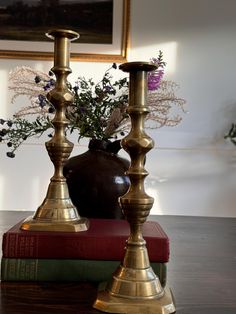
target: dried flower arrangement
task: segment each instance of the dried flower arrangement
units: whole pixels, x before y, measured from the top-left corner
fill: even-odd
[[[111,72],[117,69],[115,62],[104,74],[100,82],[95,83],[93,79],[87,79],[79,76],[74,86],[68,83],[68,87],[74,93],[74,101],[72,105],[67,108],[67,117],[69,121],[67,132],[78,132],[78,141],[83,137],[107,140],[120,136],[124,136],[130,125],[129,117],[126,113],[126,109],[128,104],[128,80],[126,77],[114,81]],[[46,94],[55,86],[55,79],[54,75],[51,71],[47,74],[33,69],[29,67],[22,66],[14,69],[9,76],[9,89],[14,92],[11,102],[14,103],[19,96],[27,96],[30,101],[30,105],[22,108],[14,114],[13,119],[0,119],[0,141],[7,144],[10,149],[7,153],[7,156],[13,158],[16,150],[20,145],[30,137],[41,136],[44,132],[48,131],[48,137],[52,136],[53,127],[51,123],[51,118],[54,112],[53,106],[47,99]],[[148,97],[147,102],[150,112],[147,117],[147,128],[158,128],[164,126],[174,126],[180,123],[182,119],[181,115],[172,115],[172,107],[178,107],[183,113],[186,101],[176,96],[175,93],[178,86],[175,82],[163,80],[164,68],[166,64],[163,60],[163,55],[160,50],[157,58],[153,58],[149,61],[157,66],[156,70],[148,74]]]

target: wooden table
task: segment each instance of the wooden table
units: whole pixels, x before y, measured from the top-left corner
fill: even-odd
[[[217,218],[174,216],[151,216],[151,220],[158,220],[170,238],[171,248],[171,257],[168,266],[168,283],[174,294],[176,301],[178,314],[236,314],[236,219],[230,218]],[[44,283],[40,284],[30,283],[1,283],[0,314],[54,313],[61,314],[73,313],[84,314],[101,313],[91,308],[96,296],[97,286],[87,283],[74,283],[62,284]],[[0,234],[21,219],[28,216],[30,212],[12,212],[0,212]]]

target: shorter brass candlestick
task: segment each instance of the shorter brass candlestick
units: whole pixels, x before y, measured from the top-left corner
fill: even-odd
[[[129,175],[131,183],[129,190],[120,200],[124,214],[130,225],[130,235],[127,242],[124,260],[114,273],[111,281],[102,289],[98,293],[98,297],[94,304],[95,308],[102,311],[112,313],[153,314],[166,314],[175,313],[175,307],[170,289],[161,287],[159,279],[151,268],[145,241],[142,235],[142,226],[149,214],[153,204],[153,198],[147,195],[144,188],[144,180],[148,173],[144,167],[144,163],[146,154],[154,145],[153,140],[144,132],[144,121],[148,111],[146,105],[147,83],[147,72],[156,69],[156,66],[148,63],[140,62],[133,62],[122,64],[119,68],[126,72],[130,72],[129,103],[128,113],[131,118],[131,130],[127,137],[122,140],[122,146],[129,154],[131,158],[131,164],[127,174]]]
[[[52,69],[56,76],[56,83],[55,88],[48,93],[47,98],[53,105],[56,111],[54,118],[52,121],[54,128],[54,135],[51,140],[46,143],[46,147],[51,160],[54,165],[54,174],[50,181],[46,197],[41,205],[37,210],[34,216],[29,218],[24,221],[21,227],[22,230],[43,231],[57,231],[74,232],[87,230],[88,226],[88,219],[80,217],[76,208],[70,199],[66,179],[63,174],[63,167],[70,155],[74,145],[66,139],[65,132],[65,128],[69,124],[65,114],[67,106],[73,102],[73,95],[67,86],[67,77],[71,72],[69,65],[69,47],[70,41],[77,39],[79,35],[75,32],[68,30],[51,30],[47,35],[51,38],[55,38],[54,49],[54,66]]]

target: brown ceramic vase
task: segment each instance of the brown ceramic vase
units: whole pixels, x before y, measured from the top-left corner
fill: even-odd
[[[70,196],[72,201],[79,211],[80,216],[92,218],[122,219],[123,215],[118,200],[119,197],[126,193],[129,187],[130,183],[129,177],[125,175],[125,171],[129,168],[129,161],[119,156],[118,152],[120,149],[120,141],[113,142],[94,139],[89,141],[89,150],[80,155],[72,157],[68,160],[64,167],[64,174],[67,180]]]

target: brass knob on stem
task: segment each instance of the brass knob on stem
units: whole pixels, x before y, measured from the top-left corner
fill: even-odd
[[[148,174],[144,167],[145,158],[148,151],[153,148],[154,144],[153,140],[147,135],[144,129],[144,124],[145,118],[148,113],[148,109],[146,105],[147,87],[147,78],[148,72],[156,69],[155,65],[144,62],[131,62],[120,65],[120,69],[130,73],[129,88],[129,106],[127,111],[131,119],[131,128],[130,132],[122,141],[122,147],[129,153],[131,160],[130,167],[127,172],[131,183],[128,192],[119,199],[125,216],[130,225],[130,235],[127,242],[123,261],[114,273],[112,278],[105,288],[99,291],[97,299],[94,304],[95,308],[105,312],[114,313],[145,313],[166,314],[175,312],[175,308],[170,290],[161,286],[159,279],[151,268],[145,241],[142,235],[142,226],[149,214],[153,204],[154,199],[145,193],[144,182],[145,178]]]
[[[47,95],[48,100],[51,102],[55,109],[55,115],[52,121],[54,128],[54,134],[51,140],[45,144],[49,155],[54,167],[54,174],[50,181],[46,197],[32,218],[30,217],[23,222],[21,229],[26,230],[51,231],[63,231],[74,232],[87,230],[88,226],[88,219],[80,217],[76,208],[70,199],[66,179],[63,174],[63,167],[70,155],[74,145],[65,137],[65,130],[68,124],[66,116],[66,109],[68,105],[72,104],[73,100],[73,93],[68,89],[67,82],[67,76],[72,72],[69,67],[70,49],[70,41],[77,39],[79,35],[74,31],[59,29],[50,31],[47,35],[54,40],[54,65],[52,69],[56,77],[55,87]]]

